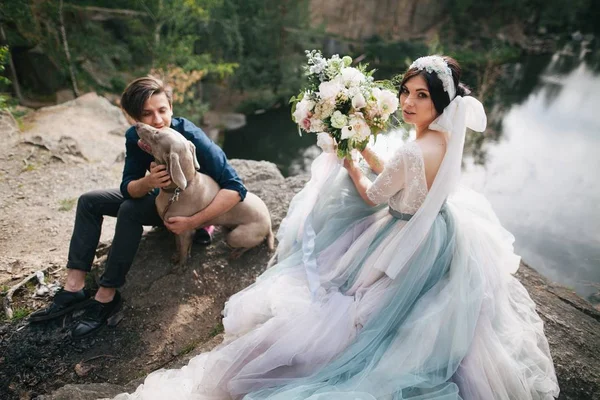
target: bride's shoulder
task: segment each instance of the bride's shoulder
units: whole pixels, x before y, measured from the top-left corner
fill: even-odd
[[[422,149],[416,141],[409,141],[405,143],[397,150],[396,155],[398,158],[413,157],[420,157],[422,154]]]
[[[404,152],[410,153],[419,152],[420,150],[419,144],[414,140],[413,141],[409,141],[404,144],[401,148],[401,149]]]
[[[390,157],[386,160],[386,168],[395,169],[399,169],[403,165],[407,163],[412,164],[422,159],[421,152],[418,145],[414,141],[410,141],[404,143],[392,152]]]
[[[430,131],[425,134],[419,139],[414,141],[415,146],[421,154],[425,157],[430,157],[443,156],[445,154],[448,140],[444,133],[436,131]]]

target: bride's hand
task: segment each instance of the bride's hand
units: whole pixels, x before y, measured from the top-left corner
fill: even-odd
[[[349,172],[354,172],[358,167],[358,166],[355,160],[353,159],[344,158],[343,163],[344,169],[345,167],[348,171]]]
[[[361,154],[371,169],[374,173],[379,174],[384,170],[384,164],[380,157],[375,152],[371,147],[367,146],[361,153]]]

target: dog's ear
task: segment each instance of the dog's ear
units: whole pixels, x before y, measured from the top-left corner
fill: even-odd
[[[194,144],[190,141],[188,141],[188,146],[191,153],[194,164],[194,167],[196,171],[200,170],[200,166],[198,162],[196,152],[196,148]]]
[[[171,152],[169,158],[170,162],[169,163],[169,170],[172,181],[181,189],[185,190],[187,186],[187,181],[183,172],[180,164],[179,155],[175,152]]]

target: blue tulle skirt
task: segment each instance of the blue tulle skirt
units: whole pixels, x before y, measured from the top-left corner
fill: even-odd
[[[279,232],[278,262],[257,279],[254,284],[231,297],[224,309],[225,340],[218,348],[193,358],[183,369],[157,371],[150,375],[134,394],[121,396],[117,399],[309,399],[313,400],[436,399],[550,399],[558,394],[558,387],[542,323],[525,289],[508,273],[519,260],[512,251],[512,236],[503,229],[484,198],[466,190],[449,199],[436,218],[424,243],[393,280],[384,274],[387,266],[378,265],[379,255],[396,251],[385,239],[398,233],[407,222],[391,216],[386,206],[370,207],[363,202],[345,171],[339,167],[315,188],[309,186],[295,197]]]

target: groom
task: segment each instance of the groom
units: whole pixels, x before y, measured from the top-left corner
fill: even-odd
[[[126,132],[126,153],[121,185],[119,189],[98,190],[83,194],[78,201],[74,228],[70,244],[65,285],[55,296],[50,306],[31,314],[30,321],[36,322],[54,319],[77,309],[85,308],[83,315],[71,332],[74,338],[86,336],[96,332],[121,305],[121,297],[117,289],[125,283],[125,278],[137,252],[144,226],[162,226],[163,222],[158,214],[155,204],[158,188],[170,186],[171,182],[166,166],[155,164],[151,155],[143,151],[138,145],[139,136],[132,126]],[[173,117],[172,92],[159,80],[149,76],[134,80],[127,87],[121,96],[121,107],[131,118],[157,128],[171,127],[195,144],[200,171],[212,177],[221,188],[214,199],[205,209],[189,217],[172,217],[163,224],[175,234],[204,226],[207,222],[228,211],[245,198],[246,189],[235,171],[229,164],[223,151],[207,137],[203,131],[185,118]],[[93,299],[84,286],[86,274],[90,271],[99,239],[104,215],[116,217],[117,221],[112,245],[98,289]],[[212,226],[198,231],[209,244]]]

